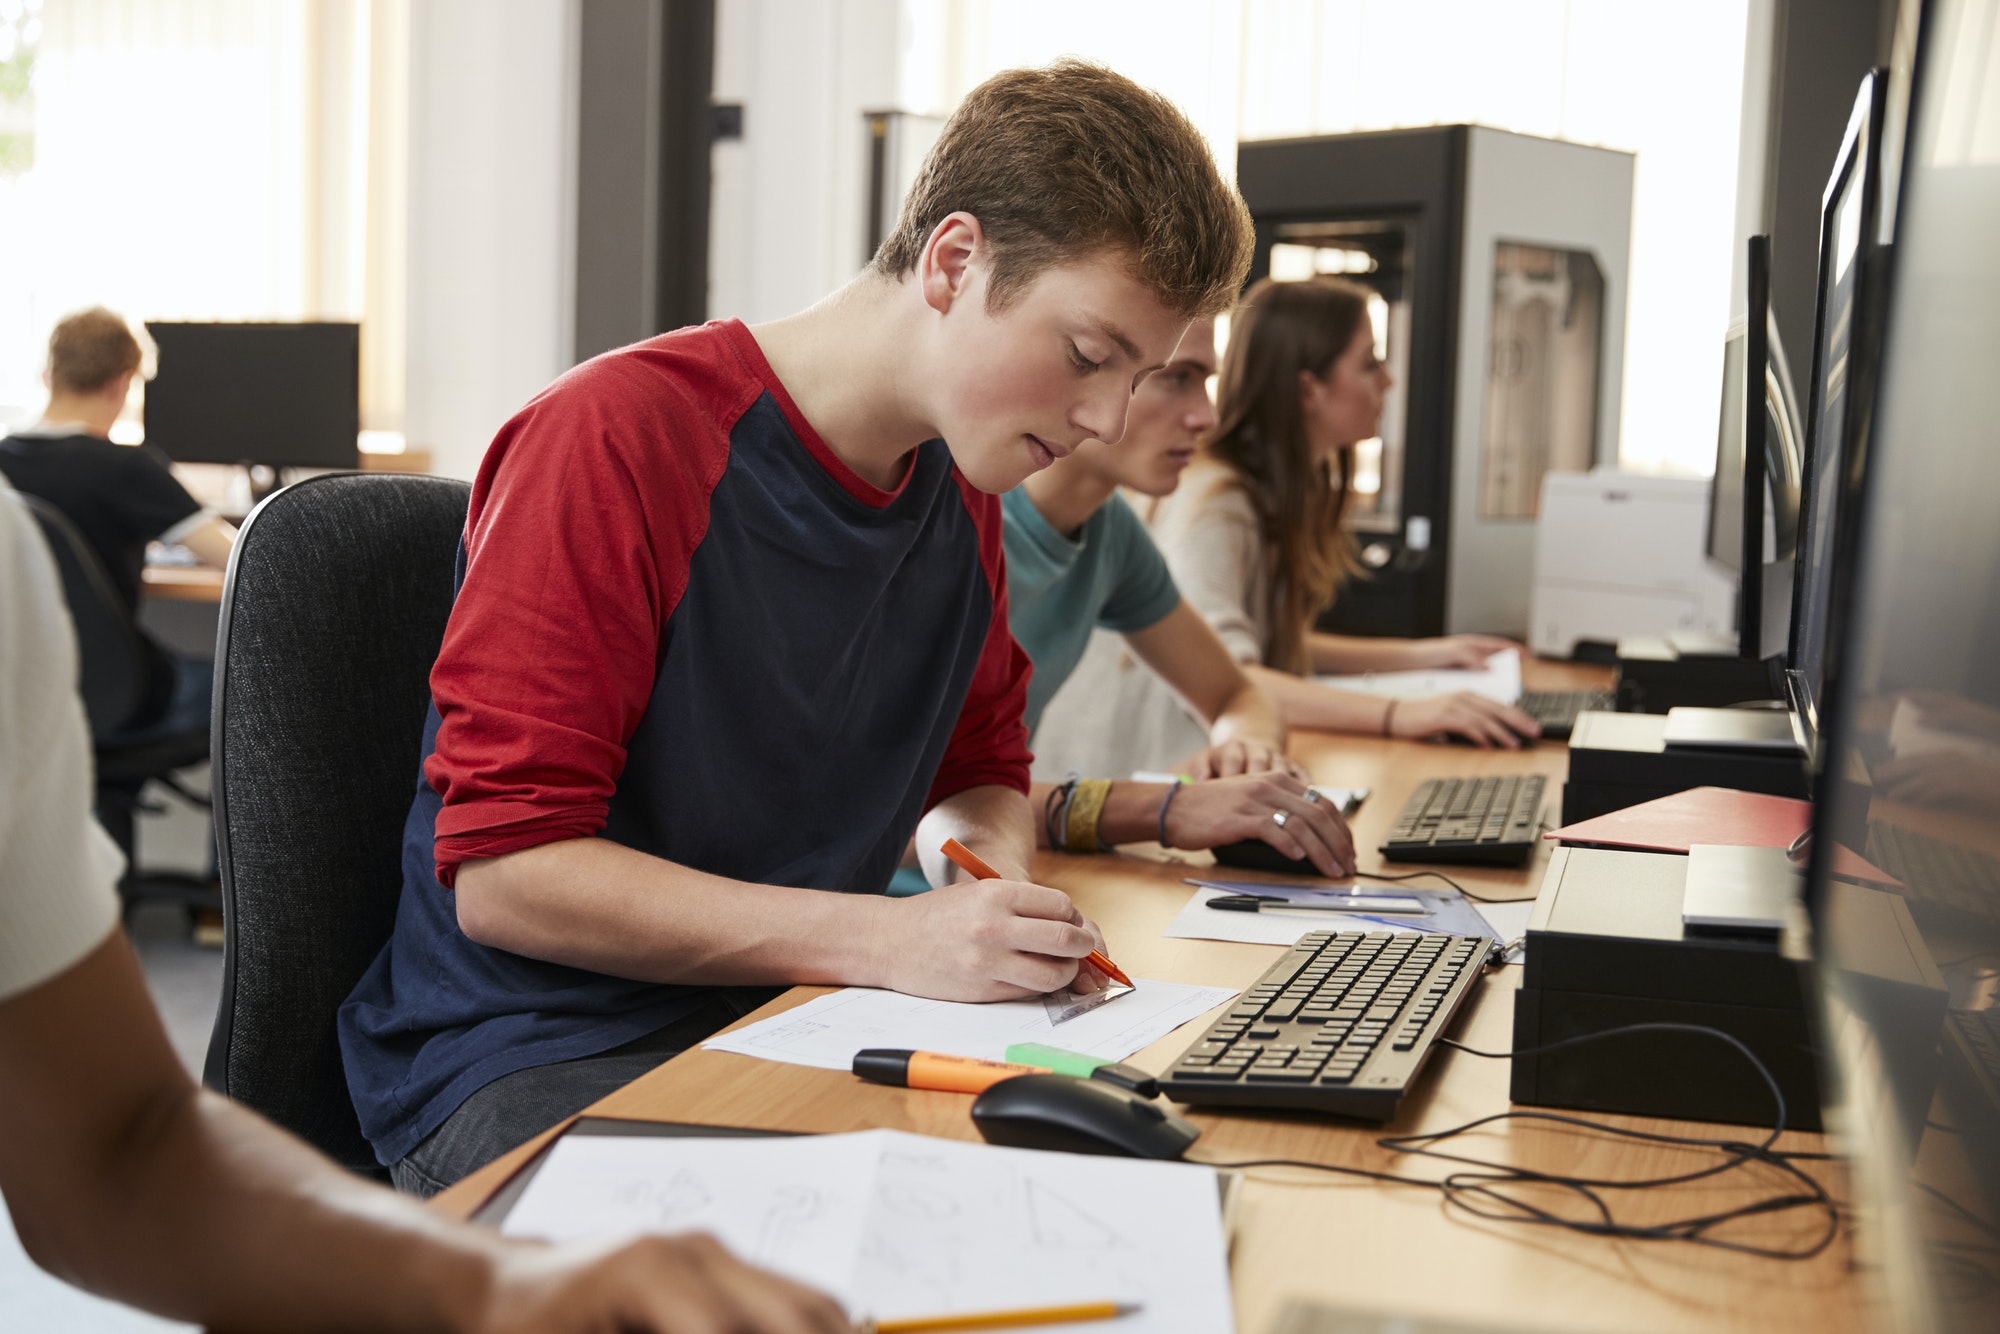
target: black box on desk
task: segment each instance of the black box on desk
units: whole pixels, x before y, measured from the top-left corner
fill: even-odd
[[[1711,786],[1797,798],[1807,797],[1806,764],[1797,752],[1667,747],[1665,740],[1667,721],[1664,715],[1590,712],[1580,714],[1568,746],[1568,773],[1563,792],[1561,822],[1566,825],[1696,787]]]
[[[1615,693],[1618,711],[1661,714],[1674,707],[1727,707],[1747,701],[1783,698],[1782,659],[1752,659],[1716,654],[1681,653],[1668,639],[1644,637],[1619,639],[1614,659],[1617,670]]]
[[[1820,1130],[1821,1097],[1806,1010],[1803,933],[1711,935],[1687,931],[1681,919],[1689,860],[1678,855],[1566,847],[1553,855],[1528,930],[1523,984],[1515,1000],[1513,1045],[1516,1052],[1631,1024],[1680,1023],[1719,1029],[1743,1042],[1773,1074],[1785,1098],[1789,1128]],[[1638,1033],[1512,1060],[1511,1097],[1516,1103],[1768,1127],[1777,1113],[1768,1086],[1740,1053],[1715,1037],[1686,1033]]]

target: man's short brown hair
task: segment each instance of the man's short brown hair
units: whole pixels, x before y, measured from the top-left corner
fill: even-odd
[[[125,319],[100,305],[71,315],[59,322],[50,336],[48,370],[52,390],[85,394],[101,391],[119,376],[140,370],[144,359],[142,349]]]
[[[1188,118],[1167,99],[1100,65],[1067,58],[1044,68],[1002,71],[973,90],[953,114],[919,171],[894,228],[871,261],[875,270],[896,278],[913,271],[933,230],[949,214],[962,211],[977,217],[993,255],[988,305],[999,310],[1044,269],[1109,247],[1128,250],[1138,279],[1170,310],[1187,319],[1217,314],[1235,302],[1253,251],[1251,221],[1238,193],[1222,180],[1208,146]]]

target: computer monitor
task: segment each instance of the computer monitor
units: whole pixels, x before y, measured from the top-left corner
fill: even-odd
[[[158,347],[158,373],[145,389],[144,424],[147,443],[177,462],[265,465],[271,467],[354,468],[358,466],[359,400],[359,324],[335,322],[279,323],[199,323],[149,322],[146,328]]]
[[[1770,262],[1768,237],[1752,236],[1748,245],[1747,308],[1744,317],[1732,325],[1725,340],[1725,365],[1715,467],[1711,481],[1707,542],[1708,556],[1738,574],[1737,639],[1739,657],[1762,660],[1784,652],[1785,622],[1779,617],[1789,609],[1791,564],[1796,546],[1800,466],[1800,432],[1789,370],[1768,301]],[[1763,366],[1761,396],[1746,397],[1752,364]],[[1746,494],[1762,495],[1764,504],[1747,507],[1742,501]]]
[[[1865,458],[1856,442],[1857,428],[1867,422],[1874,392],[1883,248],[1878,240],[1881,142],[1886,76],[1874,70],[1864,78],[1823,200],[1815,336],[1799,532],[1799,556],[1795,569],[1786,667],[1788,698],[1810,743],[1817,733],[1828,662],[1831,624],[1846,604],[1835,591],[1847,581],[1844,562],[1852,560],[1846,533],[1859,498]]]
[[[1841,539],[1851,547],[1851,592],[1834,589],[1830,639],[1808,897],[1827,1119],[1846,1158],[1856,1272],[1872,1299],[1858,1324],[1877,1329],[1957,1332],[1993,1329],[2000,1258],[2000,910],[2000,452],[1994,436],[2000,405],[2000,151],[2000,46],[1990,40],[1991,5],[1974,0],[1932,0],[1921,27],[1887,280],[1874,412],[1864,432],[1867,480]],[[1875,871],[1835,856],[1838,848],[1862,855]]]

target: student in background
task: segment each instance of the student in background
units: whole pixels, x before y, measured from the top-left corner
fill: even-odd
[[[146,545],[151,541],[183,544],[206,564],[226,566],[236,534],[234,527],[204,510],[170,473],[166,459],[148,448],[117,445],[108,438],[144,360],[140,344],[123,317],[99,306],[65,317],[52,331],[44,380],[50,396],[41,420],[0,438],[0,474],[20,492],[45,500],[65,515],[94,550],[130,615],[136,616]],[[213,674],[212,660],[180,658],[142,637],[152,655],[151,690],[123,729],[127,741],[152,728],[179,730],[203,725],[208,717]]]
[[[1288,726],[1417,738],[1457,735],[1481,746],[1516,748],[1540,728],[1519,710],[1468,692],[1401,701],[1331,687],[1312,680],[1313,674],[1476,667],[1512,642],[1490,636],[1463,635],[1411,640],[1334,635],[1312,630],[1312,622],[1356,568],[1352,538],[1342,525],[1356,442],[1376,435],[1390,374],[1377,358],[1365,290],[1343,280],[1320,278],[1298,283],[1257,282],[1234,314],[1220,380],[1219,425],[1176,491],[1153,506],[1150,529],[1183,592],[1257,683],[1278,701]],[[1043,720],[1037,762],[1116,771],[1157,768],[1201,742],[1202,730],[1169,687],[1151,672],[1132,670],[1114,643],[1093,646]]]
[[[1089,438],[1118,439],[1135,384],[1162,367],[1190,321],[1228,307],[1249,265],[1250,219],[1190,121],[1163,98],[1104,68],[1070,61],[997,75],[966,96],[921,168],[892,233],[863,274],[806,312],[765,325],[717,321],[611,352],[567,373],[500,430],[473,486],[454,607],[434,670],[422,774],[405,831],[403,889],[393,936],[339,1012],[343,1060],[363,1131],[405,1190],[435,1191],[710,1034],[788,983],[854,984],[967,1002],[1023,997],[1071,984],[1101,936],[1065,895],[1028,877],[1035,840],[1022,712],[1028,668],[1008,629],[998,496]],[[937,891],[902,900],[881,894],[920,821],[919,847]],[[1005,877],[964,884],[939,849],[957,836]]]
[[[1215,371],[1214,320],[1203,318],[1189,327],[1165,367],[1134,390],[1125,437],[1113,445],[1093,438],[1003,497],[1010,625],[1034,667],[1027,695],[1026,721],[1037,754],[1062,742],[1037,729],[1044,708],[1080,659],[1094,626],[1114,633],[1207,725],[1203,747],[1171,768],[1199,780],[1176,793],[1169,784],[1132,782],[1119,770],[1114,778],[1035,782],[1030,803],[1043,814],[1041,844],[1078,852],[1163,837],[1168,847],[1207,848],[1244,839],[1262,839],[1287,856],[1308,858],[1329,877],[1352,874],[1354,848],[1343,818],[1306,789],[1306,774],[1284,756],[1285,729],[1274,699],[1251,681],[1202,615],[1184,600],[1144,525],[1117,491],[1121,487],[1152,498],[1170,494],[1216,420],[1207,385]]]
[[[357,1178],[248,1111],[194,1085],[168,1043],[118,919],[119,853],[90,817],[90,765],[82,706],[75,692],[76,649],[51,559],[21,502],[0,482],[0,1091],[0,1190],[26,1252],[45,1269],[81,1287],[177,1319],[233,1329],[273,1331],[483,1331],[487,1334],[578,1334],[611,1328],[669,1334],[728,1329],[774,1334],[830,1334],[850,1328],[832,1300],[743,1264],[705,1237],[653,1237],[615,1247],[551,1249],[452,1222]]]

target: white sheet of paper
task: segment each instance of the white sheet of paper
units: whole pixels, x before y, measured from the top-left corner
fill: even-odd
[[[854,1135],[783,1138],[681,1138],[566,1136],[559,1140],[502,1225],[504,1234],[560,1241],[707,1230],[744,1259],[832,1292],[846,1292],[859,1261],[860,1243],[874,1185],[879,1150]]]
[[[1398,933],[1416,933],[1416,927],[1394,924],[1388,919],[1347,913],[1288,910],[1268,912],[1235,912],[1212,910],[1206,906],[1210,899],[1224,896],[1224,891],[1196,887],[1189,901],[1162,934],[1168,938],[1204,939],[1291,946],[1313,931],[1388,931]]]
[[[1118,1325],[1126,1334],[1211,1334],[1233,1330],[1226,1253],[1214,1172],[1201,1166],[992,1147],[883,1130],[792,1139],[735,1139],[572,1137],[559,1142],[506,1221],[506,1234],[568,1240],[704,1227],[745,1258],[819,1285],[858,1315],[893,1318],[989,1311],[1091,1300],[1136,1300],[1144,1308]],[[1089,1334],[1096,1325],[1047,1326]]]
[[[1506,650],[1490,656],[1484,670],[1423,670],[1345,675],[1320,675],[1316,680],[1343,689],[1396,698],[1418,698],[1469,690],[1510,705],[1517,702],[1522,692],[1519,651]]]
[[[984,1004],[930,1000],[874,989],[848,988],[813,1000],[783,1014],[705,1041],[706,1048],[825,1069],[850,1070],[854,1053],[867,1048],[911,1049],[1001,1061],[1009,1044],[1035,1042],[1120,1061],[1237,994],[1236,990],[1135,978],[1135,991],[1057,1026],[1050,1021],[1040,997]]]

